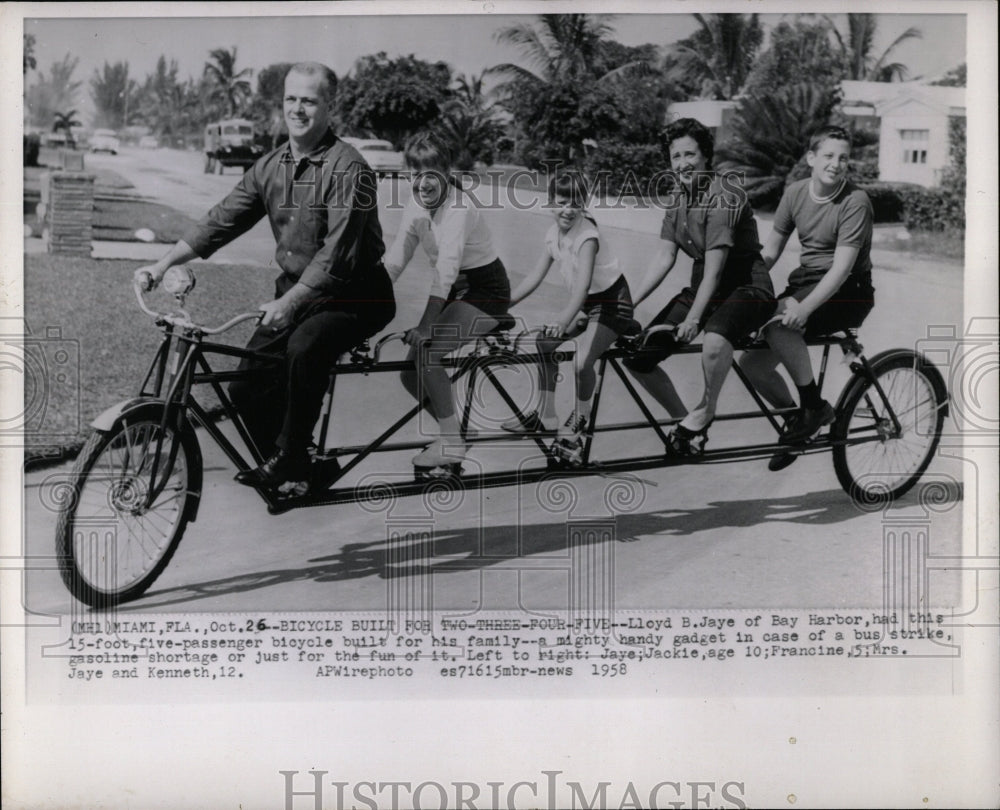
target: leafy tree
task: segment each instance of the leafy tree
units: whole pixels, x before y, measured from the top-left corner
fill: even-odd
[[[78,100],[78,91],[82,85],[81,81],[74,80],[73,75],[80,59],[67,54],[61,60],[52,64],[49,73],[39,72],[35,84],[28,88],[26,101],[33,124],[48,128],[53,123],[55,112],[73,106]]]
[[[35,36],[31,34],[23,34],[23,73],[26,74],[29,69],[35,69],[37,64],[34,54],[34,49],[36,42]]]
[[[966,131],[966,116],[950,116],[949,121],[949,142],[950,164],[944,171],[941,184],[943,188],[947,189],[960,199],[963,205],[966,191],[966,152],[967,146]]]
[[[700,27],[693,35],[675,44],[665,63],[667,74],[676,80],[693,95],[702,98],[724,100],[735,98],[742,88],[752,67],[763,40],[763,29],[757,14],[692,14]]]
[[[657,54],[652,45],[630,50],[612,43],[609,18],[578,14],[540,15],[537,25],[520,24],[502,29],[495,34],[498,42],[517,45],[534,69],[508,63],[495,66],[488,71],[504,78],[496,90],[501,105],[513,115],[520,159],[530,166],[537,166],[545,161],[583,158],[583,140],[618,132],[628,113],[619,101],[623,84],[614,85],[617,94],[610,88],[616,80],[649,74],[651,59]]]
[[[137,82],[129,77],[129,62],[117,62],[110,66],[106,61],[99,72],[96,68],[90,81],[92,97],[96,107],[96,125],[112,128],[122,128],[129,125],[133,119],[138,118],[135,103],[139,89]]]
[[[716,151],[716,165],[723,170],[740,172],[744,178],[744,186],[753,205],[767,207],[776,205],[786,184],[808,174],[803,158],[809,138],[814,131],[831,122],[840,99],[838,90],[817,85],[802,83],[778,88],[770,92],[745,96],[740,101],[732,123],[731,136]]]
[[[966,62],[950,70],[940,79],[930,84],[938,86],[963,87],[967,87],[967,67]]]
[[[427,127],[440,116],[445,101],[450,97],[451,69],[445,62],[428,63],[411,55],[390,59],[384,51],[359,58],[355,63],[352,74],[339,81],[335,115],[345,128],[353,133],[368,133],[389,140],[399,147],[411,133]]]
[[[845,37],[830,17],[826,17],[846,67],[846,78],[852,80],[879,81],[884,82],[905,80],[909,72],[907,66],[901,63],[888,61],[895,48],[907,40],[922,38],[922,32],[916,28],[908,28],[901,34],[877,57],[874,52],[874,43],[878,27],[877,14],[847,14],[847,33]]]
[[[846,69],[842,56],[831,44],[829,22],[822,20],[797,19],[791,22],[781,21],[770,33],[769,46],[761,55],[747,77],[744,90],[748,94],[760,94],[770,92],[775,88],[800,82],[806,76],[813,83],[834,87],[845,77]]]
[[[266,133],[269,145],[273,145],[284,131],[283,103],[284,91],[284,80],[293,63],[277,63],[263,68],[257,75],[257,87],[249,107],[249,116],[255,123],[258,131]]]
[[[234,45],[231,51],[221,48],[210,50],[210,61],[206,62],[203,75],[209,81],[210,95],[213,99],[221,100],[225,116],[230,117],[240,114],[252,94],[249,78],[252,74],[252,70],[248,68],[236,71],[237,49]]]

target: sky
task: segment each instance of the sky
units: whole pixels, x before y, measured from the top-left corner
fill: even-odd
[[[495,42],[495,31],[517,22],[532,22],[532,15],[505,15],[490,13],[443,15],[417,14],[344,14],[332,12],[387,8],[381,3],[293,4],[282,6],[241,4],[203,4],[199,7],[211,15],[256,12],[254,16],[142,17],[138,13],[191,12],[191,7],[158,4],[109,6],[25,5],[24,31],[36,37],[35,53],[39,70],[46,72],[68,52],[80,58],[74,77],[84,82],[78,107],[85,113],[91,109],[88,80],[104,62],[129,61],[132,76],[140,80],[153,70],[160,53],[178,61],[181,78],[200,76],[211,49],[237,47],[237,66],[258,70],[272,63],[314,60],[328,64],[339,76],[349,71],[357,57],[385,50],[391,57],[410,53],[429,61],[446,60],[458,73],[475,74],[502,61],[525,64],[516,48]],[[876,48],[880,50],[911,25],[923,29],[924,39],[902,43],[893,56],[911,67],[911,76],[936,76],[966,60],[966,26],[963,14],[880,14]],[[650,42],[663,47],[691,34],[697,26],[685,3],[683,13],[623,13],[612,18],[615,39],[630,46]],[[761,14],[768,28],[791,15]],[[394,4],[394,10],[426,9],[425,4]],[[126,15],[114,18],[77,16],[96,13]],[[289,16],[288,8],[304,10],[309,16]],[[565,3],[544,10],[572,10]],[[830,3],[825,6],[833,11],[843,7]],[[657,3],[655,9],[672,8],[665,3]],[[460,6],[479,10],[479,3]],[[832,15],[843,24],[842,15]]]

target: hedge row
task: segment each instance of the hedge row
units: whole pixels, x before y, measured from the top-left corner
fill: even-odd
[[[903,221],[908,230],[940,231],[965,228],[965,217],[964,198],[951,189],[939,188],[905,189],[902,193],[904,209]]]

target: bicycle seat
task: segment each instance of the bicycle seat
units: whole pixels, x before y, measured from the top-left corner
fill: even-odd
[[[494,316],[498,323],[490,330],[489,334],[494,334],[500,332],[505,332],[513,329],[516,324],[516,321],[514,317],[508,313],[503,313],[502,315]]]

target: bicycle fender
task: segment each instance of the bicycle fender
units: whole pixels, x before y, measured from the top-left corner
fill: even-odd
[[[949,414],[950,408],[950,397],[942,376],[937,368],[926,356],[921,353],[906,349],[890,349],[879,353],[868,359],[868,364],[874,374],[881,363],[900,355],[913,359],[927,374],[931,384],[935,386],[943,404],[942,410],[946,418]],[[854,369],[853,376],[843,388],[835,406],[835,412],[840,413],[855,384],[864,384],[868,379],[867,374],[860,367]]]
[[[91,422],[91,426],[97,431],[109,431],[119,421],[148,408],[163,409],[164,400],[148,397],[138,397],[120,402],[107,409]],[[195,522],[199,510],[202,487],[203,462],[199,443],[189,423],[184,430],[190,434],[192,439],[189,449],[192,455],[191,462],[191,479],[189,488],[188,511],[190,522]]]
[[[139,397],[128,400],[124,400],[110,407],[95,418],[91,423],[91,427],[100,431],[108,431],[124,416],[144,406],[155,403],[162,404],[162,400],[151,397]]]

